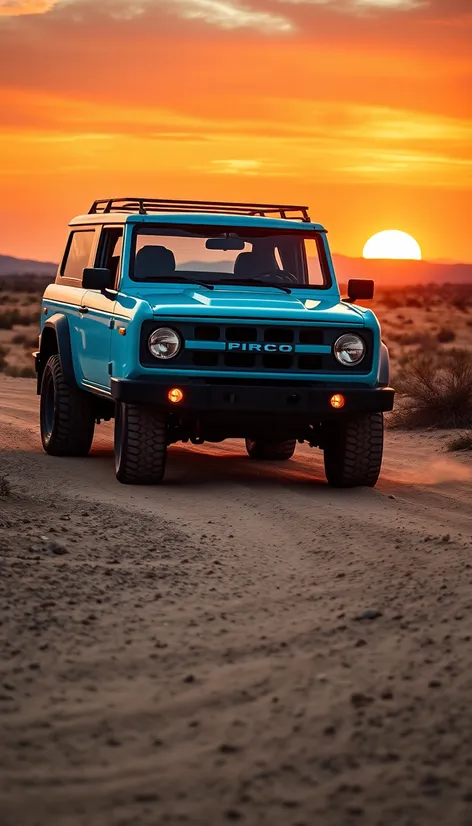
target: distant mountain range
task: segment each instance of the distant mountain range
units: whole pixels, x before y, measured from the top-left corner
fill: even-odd
[[[403,287],[408,285],[432,283],[436,284],[447,283],[463,284],[468,283],[472,284],[472,264],[440,262],[389,260],[368,260],[348,257],[334,253],[333,257],[338,279],[344,284],[351,278],[373,278],[378,286]],[[0,276],[13,275],[29,275],[48,276],[54,280],[58,264],[20,259],[8,256],[0,255]],[[227,272],[230,266],[226,260],[204,267],[209,271]],[[198,262],[188,262],[188,269],[199,269],[203,266]]]
[[[435,284],[450,283],[461,284],[472,283],[472,264],[440,262],[415,261],[411,260],[357,259],[335,254],[333,258],[337,276],[340,282],[345,283],[352,278],[362,278],[373,279],[378,286],[404,287],[409,285],[430,283]]]
[[[27,275],[50,276],[54,278],[56,274],[58,265],[50,262],[39,262],[34,260],[20,259],[4,255],[0,255],[0,276],[19,275]]]

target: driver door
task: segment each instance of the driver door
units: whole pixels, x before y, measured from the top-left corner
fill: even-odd
[[[123,231],[121,227],[104,227],[102,232],[95,266],[108,268],[111,272],[110,291],[88,290],[83,296],[79,313],[82,320],[82,335],[81,352],[82,370],[85,383],[102,390],[110,391],[110,374],[109,369],[111,342],[111,337],[116,301],[116,286],[120,271]]]

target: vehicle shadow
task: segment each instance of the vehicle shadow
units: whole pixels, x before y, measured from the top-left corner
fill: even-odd
[[[200,447],[175,445],[169,448],[165,479],[160,487],[167,488],[177,488],[228,485],[232,483],[269,488],[290,487],[297,489],[314,486],[327,488],[324,472],[321,453],[315,450],[310,454],[296,453],[293,459],[286,461],[258,461],[250,460],[241,441],[240,453],[236,442],[231,442],[231,447],[209,444]],[[96,462],[103,461],[113,474],[112,460],[113,452],[112,444],[105,445],[101,439],[94,447],[90,457]]]

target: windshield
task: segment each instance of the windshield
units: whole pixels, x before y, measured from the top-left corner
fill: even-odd
[[[319,234],[299,231],[241,228],[197,227],[166,227],[155,225],[136,229],[131,271],[131,277],[137,281],[147,282],[192,281],[214,284],[246,284],[292,288],[311,286],[320,289],[329,287],[331,283],[322,240]]]

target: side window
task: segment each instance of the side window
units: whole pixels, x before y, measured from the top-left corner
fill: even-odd
[[[92,249],[94,241],[95,230],[81,230],[73,232],[70,236],[66,253],[61,269],[61,276],[69,280],[73,280],[82,283],[83,269],[89,266]]]
[[[96,266],[109,269],[111,273],[111,280],[110,287],[117,286],[118,276],[119,275],[122,252],[123,236],[123,229],[114,227],[112,228],[105,228],[102,232],[97,259]]]

